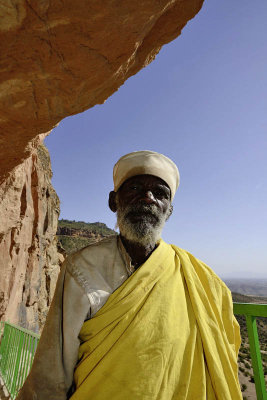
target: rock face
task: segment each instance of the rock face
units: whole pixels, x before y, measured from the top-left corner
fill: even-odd
[[[130,77],[152,61],[162,46],[177,37],[185,25],[201,8],[203,0],[142,0],[138,1],[128,0],[121,1],[105,0],[52,1],[48,0],[4,0],[0,7],[0,52],[1,56],[0,107],[0,159],[6,162],[1,162],[0,181],[6,179],[8,173],[31,154],[27,144],[39,134],[48,132],[63,118],[83,111],[97,104],[102,103]]]
[[[57,231],[57,235],[61,236],[78,237],[84,237],[86,238],[99,240],[104,237],[101,234],[94,232],[84,230],[80,230],[66,227],[59,227]]]
[[[32,148],[32,154],[21,165],[16,168],[6,181],[0,188],[0,222],[0,267],[1,271],[0,290],[0,318],[38,332],[42,328],[55,288],[55,284],[63,257],[57,250],[57,240],[55,236],[56,232],[59,213],[59,200],[50,182],[52,175],[48,150],[41,144],[36,148]]]

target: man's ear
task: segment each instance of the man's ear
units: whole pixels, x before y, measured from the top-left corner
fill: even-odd
[[[171,204],[169,209],[168,212],[166,220],[167,221],[172,214],[173,210],[173,205]]]
[[[109,208],[115,213],[117,210],[116,197],[117,193],[113,191],[112,190],[109,194],[109,200],[108,205],[109,203]]]

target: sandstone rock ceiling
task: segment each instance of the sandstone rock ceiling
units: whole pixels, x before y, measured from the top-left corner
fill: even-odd
[[[103,102],[123,84],[126,79],[135,74],[142,68],[151,62],[162,46],[177,37],[185,25],[201,8],[203,0],[70,0],[6,0],[0,2],[0,52],[1,56],[0,69],[0,184],[14,167],[18,165],[29,155],[38,135],[49,131],[63,118],[78,113]]]

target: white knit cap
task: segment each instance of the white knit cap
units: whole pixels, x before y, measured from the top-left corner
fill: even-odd
[[[167,183],[171,191],[171,201],[173,201],[174,196],[179,184],[180,178],[178,168],[172,160],[162,154],[152,151],[144,150],[142,151],[136,151],[122,156],[115,165],[113,171],[114,191],[116,192],[125,181],[131,177],[146,174],[153,175],[162,179]]]

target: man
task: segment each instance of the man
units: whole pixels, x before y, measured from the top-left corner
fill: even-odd
[[[162,228],[172,212],[172,202],[179,183],[179,173],[175,164],[166,156],[150,151],[139,151],[122,156],[113,169],[114,188],[109,197],[109,208],[116,213],[120,235],[110,237],[87,247],[68,257],[62,268],[54,297],[37,351],[31,372],[19,394],[18,400],[87,400],[91,399],[98,400],[237,400],[242,398],[238,380],[237,355],[240,343],[239,327],[233,315],[230,291],[211,269],[189,253],[173,245],[166,244],[161,238]]]

